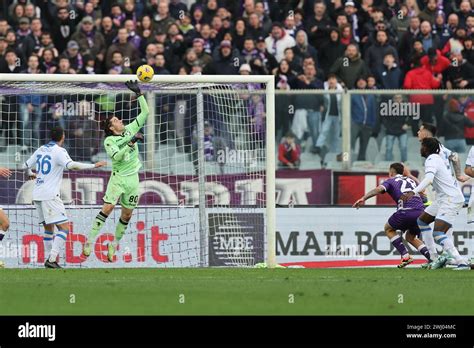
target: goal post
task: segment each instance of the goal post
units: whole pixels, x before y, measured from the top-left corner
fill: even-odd
[[[137,209],[122,244],[115,267],[211,267],[215,266],[248,267],[264,261],[270,267],[276,267],[275,208],[275,127],[274,76],[204,75],[156,75],[151,82],[139,84],[146,98],[150,113],[143,129],[146,141],[139,145],[143,167],[140,174],[141,195]],[[36,220],[36,213],[31,203],[32,182],[27,182],[20,166],[45,139],[47,130],[57,124],[66,129],[66,147],[74,161],[108,160],[103,147],[103,133],[99,129],[99,122],[106,115],[114,114],[128,123],[141,111],[124,82],[137,79],[135,75],[0,74],[1,131],[4,141],[0,141],[0,165],[15,170],[10,179],[0,179],[1,204],[11,219],[11,229],[6,238],[8,243],[24,248],[18,260],[6,260],[7,267],[34,267],[40,265],[42,231]],[[61,194],[74,227],[67,245],[65,267],[108,267],[102,259],[101,248],[112,236],[120,211],[116,209],[96,242],[95,260],[81,260],[78,252],[91,224],[101,205],[111,167],[103,171],[65,172]]]

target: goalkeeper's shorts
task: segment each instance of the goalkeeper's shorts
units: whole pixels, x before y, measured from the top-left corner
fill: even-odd
[[[133,209],[137,206],[139,197],[139,177],[138,173],[127,176],[119,176],[113,172],[109,180],[104,198],[104,202],[109,204],[116,205],[120,198],[120,204],[121,206],[129,209]]]

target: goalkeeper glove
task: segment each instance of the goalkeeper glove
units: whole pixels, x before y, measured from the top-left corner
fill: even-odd
[[[125,83],[128,88],[133,92],[135,93],[137,97],[141,96],[142,94],[137,81],[134,81],[130,80]]]
[[[131,147],[133,147],[136,142],[139,141],[143,142],[144,141],[144,137],[142,133],[138,133],[134,135],[128,144]]]

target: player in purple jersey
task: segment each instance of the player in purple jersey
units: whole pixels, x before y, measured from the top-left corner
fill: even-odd
[[[354,203],[353,207],[359,208],[368,199],[379,194],[384,194],[386,191],[397,204],[397,210],[388,220],[384,228],[386,234],[392,244],[399,252],[402,258],[398,268],[404,268],[414,260],[403,243],[402,236],[397,233],[399,229],[402,233],[406,232],[405,239],[430,261],[430,255],[427,248],[418,237],[420,233],[417,221],[418,217],[424,212],[424,205],[421,196],[416,196],[411,200],[404,203],[400,198],[404,192],[413,190],[417,185],[416,179],[404,176],[404,166],[400,163],[391,163],[389,170],[389,179],[385,181],[374,189],[370,191]]]

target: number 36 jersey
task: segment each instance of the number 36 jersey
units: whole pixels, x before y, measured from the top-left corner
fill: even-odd
[[[68,153],[65,149],[59,146],[55,142],[51,142],[38,148],[30,158],[25,163],[27,167],[36,171],[36,178],[33,193],[33,201],[39,201],[49,200],[53,199],[59,195],[64,170],[68,164],[73,162]]]

